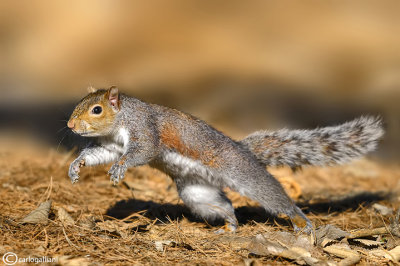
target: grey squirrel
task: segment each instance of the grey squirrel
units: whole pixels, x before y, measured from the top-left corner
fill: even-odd
[[[77,104],[67,124],[73,132],[82,136],[96,137],[91,145],[81,151],[80,155],[70,164],[69,175],[72,183],[78,182],[80,167],[97,165],[115,162],[108,172],[112,181],[116,184],[123,179],[127,168],[148,164],[166,173],[175,181],[179,195],[185,204],[195,214],[208,220],[223,219],[227,222],[226,230],[235,231],[237,227],[237,222],[231,202],[222,191],[223,187],[228,187],[260,203],[268,213],[274,215],[282,213],[289,217],[296,232],[302,230],[309,233],[312,229],[312,223],[287,195],[278,181],[266,170],[266,166],[275,166],[288,165],[293,168],[305,165],[328,165],[347,162],[375,149],[378,141],[384,133],[380,119],[372,117],[362,117],[342,125],[311,130],[289,130],[285,129],[274,132],[258,131],[239,141],[233,140],[196,117],[174,109],[147,103],[135,98],[120,94],[117,88],[113,86],[107,90],[93,90]]]

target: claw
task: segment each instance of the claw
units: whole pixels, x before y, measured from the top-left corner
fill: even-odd
[[[112,181],[115,187],[123,178],[127,169],[127,168],[124,164],[120,165],[121,164],[114,164],[111,168],[108,173],[110,176],[110,181]]]
[[[216,234],[233,233],[235,233],[237,228],[237,224],[228,223],[226,224],[221,228],[213,232]]]
[[[85,165],[85,164],[84,160],[80,160],[76,159],[71,164],[69,170],[68,175],[70,178],[72,184],[76,183],[79,179],[80,166],[81,167]]]
[[[291,221],[293,225],[294,231],[297,233],[302,233],[311,234],[313,231],[313,226],[310,220],[298,209],[299,210],[298,214],[291,218]]]
[[[78,182],[79,178],[79,176],[73,176],[75,177],[70,177],[71,183],[73,184],[77,182]]]

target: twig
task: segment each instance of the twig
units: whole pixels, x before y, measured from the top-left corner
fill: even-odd
[[[389,230],[385,227],[378,227],[380,228],[368,229],[362,229],[355,231],[351,232],[349,236],[346,238],[351,239],[363,237],[375,235],[380,235],[389,233]]]
[[[65,229],[66,228],[62,227],[63,228],[63,232],[66,239],[69,245],[79,250],[79,249],[73,242],[72,244],[72,240],[71,242],[67,235],[65,231]]]

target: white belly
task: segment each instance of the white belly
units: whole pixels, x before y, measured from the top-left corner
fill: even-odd
[[[129,132],[125,128],[121,128],[114,136],[111,136],[100,138],[101,145],[107,150],[113,153],[117,154],[117,158],[126,152],[128,147],[129,139]]]
[[[198,183],[200,181],[204,181],[208,183],[215,183],[215,173],[210,169],[199,161],[183,156],[177,152],[166,151],[161,154],[160,160],[158,163],[157,168],[165,172],[175,179],[177,178],[190,180],[191,179],[196,179]]]
[[[122,147],[123,147],[124,151],[125,152],[127,148],[129,141],[129,132],[128,130],[124,128],[120,128],[118,132],[113,138],[114,143]]]

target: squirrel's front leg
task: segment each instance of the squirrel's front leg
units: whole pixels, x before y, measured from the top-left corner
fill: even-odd
[[[113,164],[109,171],[110,179],[115,185],[119,183],[124,177],[128,167],[133,167],[147,164],[156,156],[157,150],[154,144],[150,142],[148,143],[147,142],[139,144],[135,143],[130,144],[127,151],[121,156],[117,162]]]
[[[106,146],[91,146],[83,149],[79,156],[71,163],[68,174],[72,183],[76,183],[79,179],[79,174],[81,166],[90,166],[109,163],[110,162],[115,161],[119,158],[120,154],[111,146],[104,145]]]

